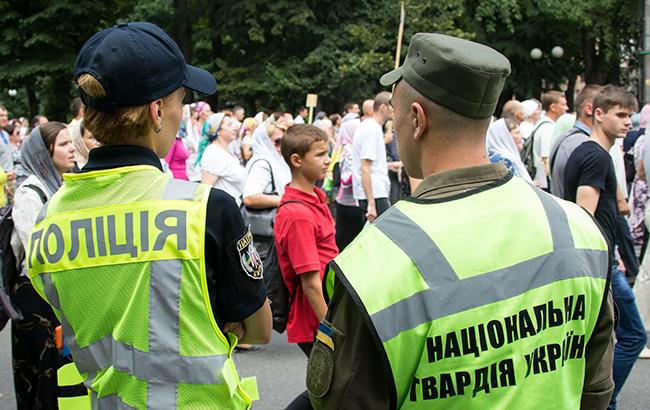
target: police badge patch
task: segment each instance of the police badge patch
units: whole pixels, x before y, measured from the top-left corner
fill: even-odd
[[[247,233],[238,241],[236,246],[239,256],[241,266],[248,276],[254,279],[258,280],[263,278],[263,265],[260,257],[254,245],[252,234],[249,227]]]

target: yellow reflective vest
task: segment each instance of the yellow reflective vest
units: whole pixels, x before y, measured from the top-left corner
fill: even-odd
[[[580,404],[585,368],[585,352],[604,298],[608,268],[608,248],[605,240],[592,218],[576,205],[551,196],[517,178],[509,178],[507,182],[447,199],[402,201],[387,211],[336,258],[325,280],[326,291],[331,294],[334,277],[342,282],[360,308],[380,349],[384,363],[393,381],[394,397],[398,408],[457,409],[578,409]],[[329,348],[318,342],[315,349]],[[320,392],[309,391],[317,397]]]
[[[236,409],[248,408],[257,394],[254,379],[240,380],[231,355],[237,341],[233,334],[223,335],[214,318],[207,290],[204,251],[206,207],[210,189],[206,186],[172,179],[152,166],[131,166],[115,169],[64,175],[64,185],[50,200],[39,215],[30,237],[27,258],[29,273],[35,288],[52,306],[62,324],[64,337],[86,386],[90,389],[93,409],[133,408],[142,409],[205,408]]]

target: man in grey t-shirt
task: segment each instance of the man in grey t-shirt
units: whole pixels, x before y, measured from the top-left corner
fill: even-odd
[[[549,158],[550,172],[550,191],[554,195],[565,199],[564,184],[564,172],[567,161],[575,149],[591,135],[591,129],[593,125],[593,100],[602,87],[598,85],[586,85],[576,98],[575,105],[577,114],[577,118],[573,127],[567,132],[556,138],[552,145]]]

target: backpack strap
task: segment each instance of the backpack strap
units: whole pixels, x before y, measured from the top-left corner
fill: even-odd
[[[545,121],[541,121],[535,128],[531,133],[530,137],[528,138],[534,138],[534,137],[541,126],[545,124],[549,124],[552,122],[549,120]]]
[[[277,209],[278,210],[283,206],[290,203],[301,203],[307,206],[307,204],[302,201],[298,200],[289,200],[280,204]]]
[[[25,187],[28,188],[32,189],[34,191],[38,194],[40,198],[42,203],[44,204],[48,201],[48,197],[47,196],[43,190],[37,186],[32,184],[26,184]]]
[[[578,134],[582,134],[588,137],[590,135],[589,134],[580,128],[574,126],[570,131],[574,131],[568,134],[563,138],[561,140],[554,151],[551,152],[550,155],[552,158],[549,169],[549,172],[552,172],[556,159],[557,154],[560,148],[567,138]]]
[[[256,162],[263,161],[267,163],[269,167],[269,169],[271,176],[272,194],[277,195],[278,195],[277,192],[275,184],[272,166],[268,160],[264,158],[257,158],[251,165],[250,171]]]

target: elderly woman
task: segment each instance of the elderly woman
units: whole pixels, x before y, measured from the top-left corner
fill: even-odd
[[[531,178],[527,171],[525,166],[521,160],[520,153],[522,146],[522,138],[518,124],[513,119],[506,117],[495,121],[489,126],[486,141],[488,154],[491,162],[494,163],[501,162],[515,175],[520,177],[527,181],[532,183]]]
[[[246,177],[246,173],[238,158],[230,152],[229,146],[237,137],[237,132],[231,116],[224,113],[220,113],[209,116],[206,122],[208,125],[208,141],[210,142],[202,154],[200,162],[202,174],[201,182],[222,190],[232,196],[236,201],[238,205],[241,205],[241,198]]]

